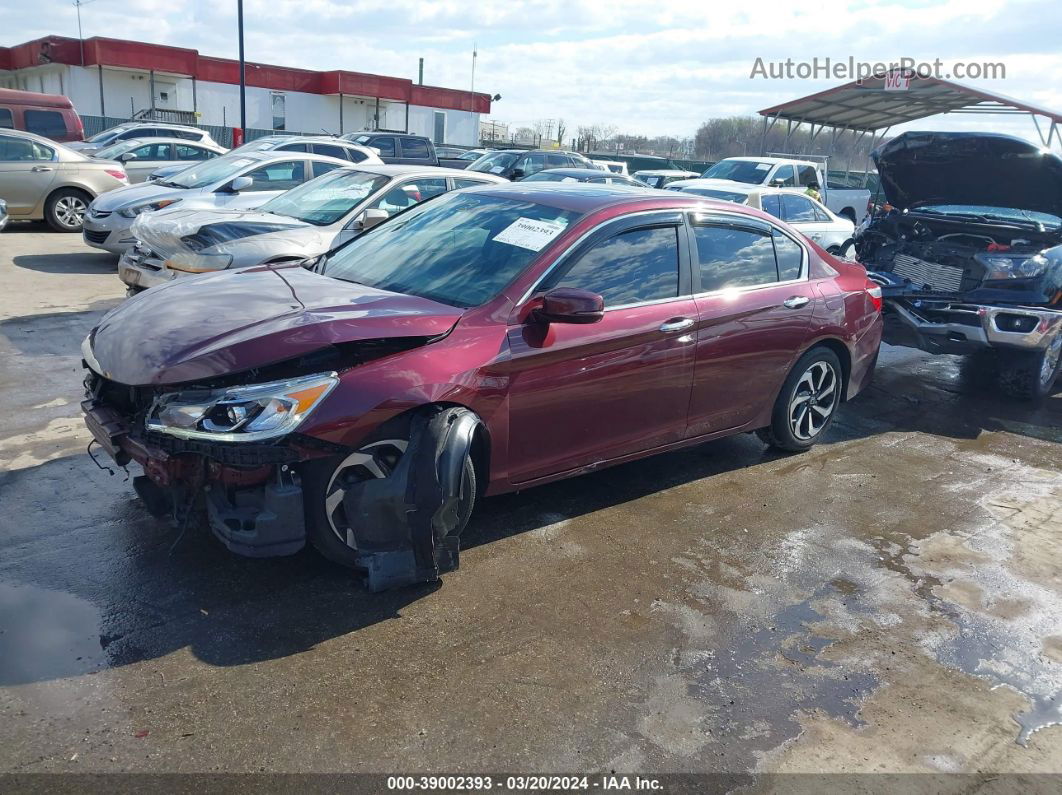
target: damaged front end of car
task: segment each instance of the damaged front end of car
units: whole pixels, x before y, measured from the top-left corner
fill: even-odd
[[[964,354],[991,347],[1001,350],[1004,368],[1012,364],[1039,377],[1041,385],[1027,384],[1018,391],[1044,393],[1058,375],[1062,327],[1062,158],[1009,136],[956,133],[905,133],[873,153],[888,204],[855,232],[855,257],[867,268],[870,278],[881,285],[885,304],[885,342],[940,353]]]
[[[144,472],[133,479],[134,488],[151,514],[171,517],[183,529],[201,520],[230,551],[255,558],[294,554],[310,542],[321,548],[315,533],[332,532],[321,522],[322,485],[338,463],[350,459],[381,424],[393,427],[402,418],[402,450],[385,478],[352,479],[341,496],[351,530],[332,559],[363,571],[370,591],[433,580],[457,565],[460,516],[454,511],[465,483],[453,473],[453,460],[466,461],[479,420],[471,411],[442,406],[408,404],[367,418],[388,388],[372,386],[407,354],[448,337],[461,311],[418,299],[337,283],[299,269],[286,275],[263,270],[231,274],[231,280],[256,286],[247,292],[260,305],[286,310],[258,323],[259,334],[268,325],[270,336],[247,335],[247,323],[232,307],[221,317],[210,304],[212,289],[198,303],[139,296],[112,311],[82,343],[85,395],[81,408],[95,443],[120,466],[137,463]],[[197,293],[194,284],[161,287],[162,292]],[[170,306],[181,314],[170,327],[164,314]],[[369,336],[371,330],[391,332],[389,336]],[[336,290],[347,303],[339,307]]]

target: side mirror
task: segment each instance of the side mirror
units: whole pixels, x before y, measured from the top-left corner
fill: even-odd
[[[229,192],[238,193],[249,188],[253,185],[253,179],[248,176],[241,176],[234,179],[229,185]]]
[[[778,177],[771,180],[771,184],[775,186],[784,186],[786,179]]]
[[[126,162],[138,159],[138,156],[132,152],[128,152],[121,155],[116,159],[120,162]]]
[[[524,170],[520,168],[515,168],[511,173],[511,179],[515,181],[523,178],[525,174]]]
[[[542,295],[542,306],[533,312],[536,319],[546,322],[577,324],[588,324],[600,321],[604,313],[604,300],[602,296],[588,291],[575,288],[556,288]]]
[[[385,210],[378,208],[373,208],[365,211],[360,218],[360,229],[367,230],[381,223],[389,218],[389,213]]]

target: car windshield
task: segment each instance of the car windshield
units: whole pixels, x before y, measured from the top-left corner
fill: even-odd
[[[520,155],[520,152],[504,151],[499,151],[485,154],[468,166],[468,170],[475,171],[498,174],[503,172],[514,163]]]
[[[1062,218],[1048,213],[1011,208],[976,205],[937,205],[927,204],[912,208],[919,212],[927,212],[968,217],[982,217],[1007,221],[1015,221],[1021,223],[1038,223],[1046,227],[1057,228],[1062,227]]]
[[[206,161],[201,165],[183,171],[169,180],[169,184],[182,188],[202,188],[233,176],[247,166],[253,164],[255,160],[248,158],[231,158],[224,157],[213,160]]]
[[[771,164],[766,162],[748,161],[724,160],[712,166],[702,174],[702,178],[710,178],[723,179],[750,184],[762,184],[770,170]]]
[[[110,142],[126,128],[112,128],[103,131],[87,139],[87,143],[100,144],[105,144]]]
[[[389,181],[388,177],[361,171],[340,169],[313,180],[282,194],[262,205],[261,210],[265,212],[292,217],[314,225],[322,226],[334,223],[349,213],[368,196],[381,188]]]
[[[389,291],[418,296],[459,307],[479,306],[493,297],[532,262],[533,258],[577,218],[578,214],[530,202],[459,191],[430,200],[378,226],[337,251],[325,264],[324,275]]]
[[[124,153],[130,146],[129,141],[123,141],[105,147],[97,151],[93,156],[99,159],[112,159]]]

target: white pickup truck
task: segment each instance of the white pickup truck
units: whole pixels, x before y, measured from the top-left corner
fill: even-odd
[[[824,169],[815,161],[773,156],[759,157],[733,157],[724,159],[714,164],[701,175],[701,180],[712,180],[721,189],[739,187],[746,189],[751,185],[778,188],[790,188],[803,192],[813,184],[818,185],[820,201],[836,214],[846,217],[857,225],[866,213],[871,196],[870,190],[828,185],[823,176]]]

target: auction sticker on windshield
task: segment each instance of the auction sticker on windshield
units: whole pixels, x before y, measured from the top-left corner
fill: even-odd
[[[494,241],[505,243],[538,252],[564,230],[566,225],[558,223],[520,217],[494,237]]]

